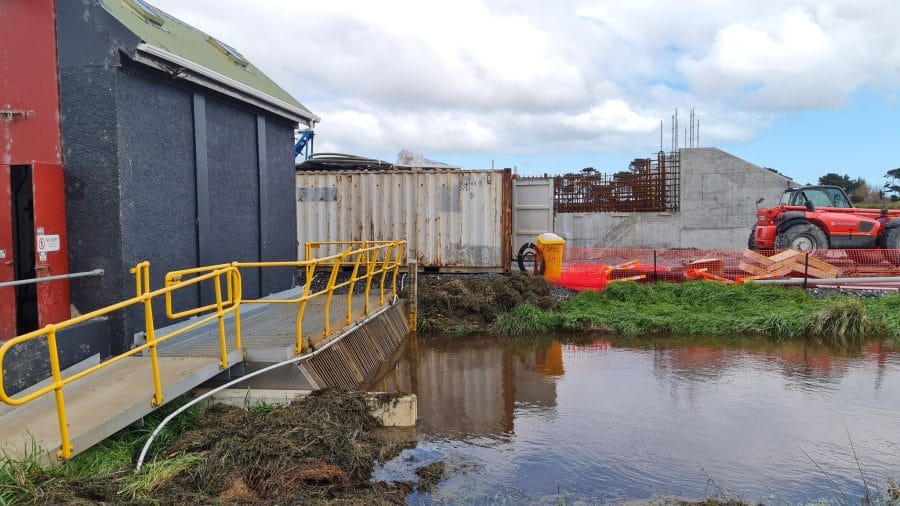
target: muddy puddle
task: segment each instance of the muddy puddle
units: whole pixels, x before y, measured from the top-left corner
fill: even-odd
[[[559,503],[644,500],[672,496],[696,499],[714,497],[776,503],[818,500],[856,502],[865,495],[865,483],[873,494],[889,490],[891,481],[900,481],[900,348],[873,343],[847,353],[800,343],[774,344],[746,341],[648,339],[623,341],[595,340],[573,345],[547,339],[528,345],[498,342],[497,337],[422,336],[409,340],[394,367],[370,388],[411,391],[418,395],[418,444],[375,470],[375,479],[417,482],[425,465],[443,461],[439,480],[431,476],[406,499],[410,503],[448,502]]]

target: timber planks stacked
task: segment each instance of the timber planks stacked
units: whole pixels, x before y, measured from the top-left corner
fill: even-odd
[[[739,264],[739,268],[755,276],[783,277],[792,273],[796,273],[814,278],[831,278],[840,277],[842,269],[812,256],[807,256],[805,252],[794,250],[787,250],[771,256],[766,256],[751,250],[745,250],[742,254],[743,259]]]

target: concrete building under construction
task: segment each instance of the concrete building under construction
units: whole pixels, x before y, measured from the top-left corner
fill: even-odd
[[[777,202],[781,192],[794,183],[788,177],[758,166],[715,148],[687,148],[671,154],[661,154],[658,160],[639,160],[632,164],[631,171],[615,176],[582,175],[555,179],[553,231],[565,238],[568,245],[579,247],[738,249],[746,248],[748,236],[755,219],[756,203],[760,197],[767,203]]]

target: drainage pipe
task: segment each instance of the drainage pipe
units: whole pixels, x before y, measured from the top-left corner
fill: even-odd
[[[180,407],[165,418],[154,430],[143,447],[136,465],[135,472],[140,472],[150,446],[161,431],[171,420],[191,407],[217,393],[243,381],[289,364],[295,364],[313,357],[324,351],[352,332],[358,329],[367,322],[388,310],[398,301],[396,295],[390,304],[379,310],[365,320],[354,325],[343,332],[315,351],[280,362],[242,376],[213,389],[199,396]]]
[[[778,285],[800,285],[805,282],[816,285],[831,284],[866,284],[889,283],[900,283],[900,277],[864,277],[862,278],[809,278],[763,279],[745,281],[748,283],[752,283]]]

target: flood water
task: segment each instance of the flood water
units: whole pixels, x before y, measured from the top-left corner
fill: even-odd
[[[498,343],[497,337],[411,337],[393,368],[370,388],[411,391],[418,395],[418,445],[376,471],[376,479],[415,480],[412,469],[439,460],[446,461],[450,475],[430,492],[413,493],[410,502],[545,503],[628,501],[673,496],[698,499],[718,495],[771,504],[812,500],[856,502],[864,495],[863,476],[871,489],[887,490],[889,477],[900,482],[900,348],[874,343],[849,353],[798,343],[780,345],[747,341],[653,339],[563,344],[556,340],[532,347]]]

